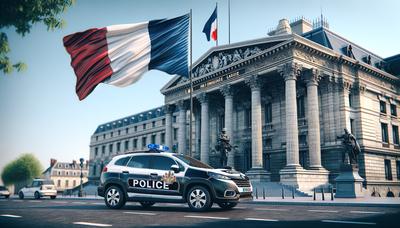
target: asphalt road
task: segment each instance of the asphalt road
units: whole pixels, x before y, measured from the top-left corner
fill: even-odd
[[[103,227],[175,227],[179,226],[192,227],[244,227],[248,228],[259,227],[341,227],[397,227],[400,214],[400,207],[365,207],[343,206],[307,206],[285,205],[266,205],[246,203],[239,204],[235,209],[226,211],[221,209],[215,204],[209,212],[197,213],[191,212],[186,204],[157,204],[148,209],[144,209],[137,203],[129,203],[123,208],[119,210],[112,210],[107,208],[102,200],[42,199],[38,200],[0,199],[0,227]]]

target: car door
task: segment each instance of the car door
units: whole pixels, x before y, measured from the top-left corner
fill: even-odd
[[[149,186],[149,181],[151,180],[150,175],[151,172],[150,167],[150,157],[147,155],[134,155],[129,161],[127,165],[122,169],[121,178],[127,184],[128,188],[128,195],[130,195],[129,193],[151,194],[152,190]]]

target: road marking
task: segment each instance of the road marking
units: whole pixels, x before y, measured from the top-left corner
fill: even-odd
[[[41,202],[43,201],[37,200],[30,200],[27,202]]]
[[[105,203],[90,203],[93,205],[105,205]]]
[[[254,208],[254,210],[263,211],[288,211],[288,209],[284,209],[272,208]]]
[[[350,213],[366,214],[383,214],[386,212],[382,212],[370,211],[350,211]]]
[[[85,202],[72,202],[72,204],[79,204],[83,205],[84,204],[88,204]]]
[[[152,216],[157,215],[155,213],[141,212],[133,212],[127,211],[129,212],[124,212],[122,213],[128,214],[143,215],[148,215]]]
[[[329,213],[338,213],[338,211],[330,210],[306,210],[310,212],[314,212]]]
[[[188,215],[183,217],[190,218],[198,218],[211,219],[226,220],[230,218],[226,217],[220,217],[204,216],[198,216],[192,215]]]
[[[79,225],[93,226],[102,227],[110,227],[113,225],[109,224],[94,223],[84,222],[75,222],[72,224]]]
[[[53,203],[64,204],[69,203],[66,201],[52,201]]]
[[[363,222],[349,221],[332,220],[321,220],[321,222],[332,223],[350,224],[354,224],[367,225],[376,225],[376,223],[367,222]]]
[[[275,219],[270,219],[256,218],[246,218],[243,220],[254,221],[262,221],[275,222],[280,221]]]
[[[16,218],[20,218],[23,216],[15,215],[7,214],[4,214],[0,215],[0,216],[5,217]]]
[[[247,209],[247,207],[234,207],[234,209]]]

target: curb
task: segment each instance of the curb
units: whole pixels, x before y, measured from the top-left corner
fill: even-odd
[[[374,207],[388,207],[399,208],[400,206],[400,202],[398,203],[387,203],[359,202],[318,202],[320,201],[314,202],[307,202],[291,201],[293,202],[287,201],[245,201],[247,202],[242,202],[245,203],[251,204],[270,205],[289,205],[310,206],[353,206]]]

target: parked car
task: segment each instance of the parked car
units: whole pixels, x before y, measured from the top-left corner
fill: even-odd
[[[9,198],[10,194],[9,190],[4,186],[0,186],[0,196],[2,197]]]
[[[55,186],[53,180],[39,179],[34,179],[31,185],[30,186],[26,186],[20,190],[18,194],[20,199],[24,199],[26,197],[34,197],[35,199],[39,199],[42,197],[50,197],[51,199],[55,199],[57,195],[57,191]]]

